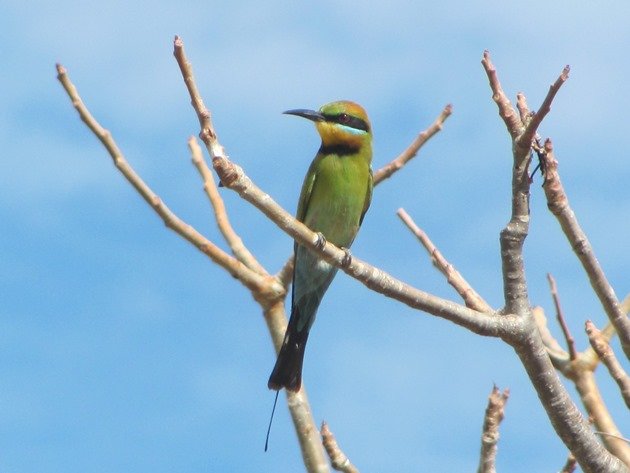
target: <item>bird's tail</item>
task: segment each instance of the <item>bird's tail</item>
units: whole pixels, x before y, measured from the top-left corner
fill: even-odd
[[[308,338],[309,331],[309,327],[304,327],[299,331],[297,327],[297,321],[300,317],[295,317],[293,313],[285,334],[284,340],[268,382],[269,389],[278,390],[285,388],[290,391],[297,392],[301,386],[302,369],[306,343]]]

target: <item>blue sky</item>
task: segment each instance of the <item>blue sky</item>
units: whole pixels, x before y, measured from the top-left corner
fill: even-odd
[[[118,173],[98,141],[83,127],[55,78],[54,62],[63,62],[92,112],[113,134],[132,165],[177,214],[217,242],[221,241],[186,147],[186,139],[199,130],[172,54],[173,35],[182,35],[201,90],[227,152],[272,197],[293,213],[303,175],[319,143],[310,124],[279,113],[289,108],[315,108],[333,99],[353,99],[367,107],[375,132],[375,169],[397,154],[451,102],[455,111],[443,130],[405,170],[378,188],[352,253],[423,289],[451,299],[456,296],[394,214],[403,206],[478,291],[497,308],[502,302],[498,234],[509,218],[510,141],[494,105],[480,61],[484,49],[489,49],[510,99],[523,90],[534,110],[566,63],[572,67],[570,80],[561,90],[540,134],[553,137],[562,178],[574,208],[620,298],[629,292],[627,261],[630,214],[627,117],[630,101],[627,91],[630,6],[624,3],[516,2],[337,2],[75,2],[3,2],[0,6],[3,71],[0,75],[0,218],[4,224],[0,236],[0,469],[7,472],[224,471],[300,471],[301,459],[286,407],[278,409],[268,454],[263,453],[264,434],[273,399],[265,384],[275,359],[258,306],[240,285],[163,225]],[[483,411],[493,382],[512,391],[501,433],[498,467],[506,472],[557,471],[567,457],[511,348],[380,297],[341,273],[327,294],[309,343],[304,377],[317,421],[326,420],[352,461],[366,471],[469,471],[476,468]],[[532,188],[532,224],[525,250],[531,301],[554,313],[544,274],[553,272],[579,349],[584,349],[583,322],[589,317],[602,327],[606,320],[583,272],[546,206],[538,177]],[[274,273],[291,253],[292,241],[246,203],[225,189],[223,193],[235,228],[262,263]],[[626,436],[630,429],[625,408],[604,372],[597,372],[607,400]]]

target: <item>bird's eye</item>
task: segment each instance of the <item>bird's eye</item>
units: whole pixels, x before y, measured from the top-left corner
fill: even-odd
[[[351,118],[348,114],[345,113],[341,113],[343,114],[340,114],[338,119],[339,121],[339,123],[346,124],[350,122]]]

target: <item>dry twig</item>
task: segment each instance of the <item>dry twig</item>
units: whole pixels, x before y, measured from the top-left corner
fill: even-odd
[[[505,389],[502,393],[495,385],[489,395],[488,404],[485,413],[483,425],[480,460],[477,473],[496,473],[496,464],[497,444],[499,439],[499,426],[504,416],[505,405],[509,397],[509,390]]]
[[[374,185],[378,184],[384,180],[392,176],[395,172],[399,170],[413,158],[414,158],[422,146],[433,136],[441,130],[445,121],[452,114],[452,105],[448,104],[443,110],[436,120],[426,130],[422,131],[410,145],[397,157],[390,162],[374,172]]]
[[[418,239],[425,248],[431,257],[434,264],[447,279],[447,281],[457,292],[465,302],[466,306],[480,312],[490,313],[494,312],[492,308],[470,285],[456,269],[452,264],[448,262],[441,252],[437,248],[430,239],[426,233],[419,228],[405,210],[401,208],[396,213],[402,221]]]
[[[204,189],[212,205],[218,227],[231,249],[234,256],[249,268],[261,275],[268,275],[266,271],[249,251],[239,236],[234,230],[230,223],[223,200],[220,195],[214,181],[214,177],[203,156],[201,149],[193,136],[188,141],[189,148],[191,152],[193,163],[199,172],[204,182]]]
[[[525,97],[519,97],[520,114],[513,109],[502,88],[495,69],[486,50],[482,62],[499,112],[512,138],[513,161],[512,178],[512,209],[510,221],[501,232],[500,238],[505,305],[504,312],[517,315],[525,327],[519,338],[512,343],[558,435],[573,454],[586,472],[605,471],[628,471],[627,467],[605,450],[591,432],[588,424],[572,401],[553,369],[534,320],[528,296],[524,269],[522,248],[528,232],[530,215],[529,200],[530,181],[528,173],[532,140],[556,93],[569,74],[566,68],[548,92],[537,118],[532,117],[526,125],[522,123],[521,116],[528,116]]]
[[[543,186],[549,208],[559,222],[561,227],[588,276],[590,282],[606,313],[616,330],[626,357],[630,358],[630,320],[623,311],[615,293],[595,255],[594,251],[569,204],[568,198],[561,183],[558,171],[558,163],[555,158],[551,139],[546,139],[544,146],[543,158],[545,163],[545,181]]]
[[[551,273],[547,273],[547,278],[550,286],[550,290],[554,303],[557,319],[566,341],[569,354],[570,360],[575,360],[577,357],[577,353],[575,345],[575,340],[571,334],[565,319],[560,303],[556,282]]]
[[[222,267],[234,277],[238,279],[249,289],[259,297],[274,299],[284,296],[285,291],[280,284],[270,284],[266,278],[252,271],[235,258],[229,255],[215,245],[189,224],[180,219],[141,178],[126,160],[109,131],[102,127],[89,111],[82,100],[76,88],[72,83],[64,66],[57,64],[58,78],[72,102],[81,119],[100,141],[109,153],[115,165],[128,182],[135,188],[144,200],[148,203],[164,222],[166,226],[177,233],[195,246],[215,263]]]
[[[559,473],[573,473],[575,470],[577,466],[577,462],[574,456],[569,452],[566,462],[562,469]]]
[[[320,431],[322,438],[322,443],[330,459],[332,467],[336,470],[346,473],[359,473],[359,471],[351,462],[339,446],[334,436],[330,430],[326,422],[322,422]]]
[[[489,51],[484,51],[483,55],[482,64],[487,74],[491,89],[493,93],[492,97],[498,108],[500,117],[502,118],[510,135],[515,139],[520,135],[523,125],[519,116],[515,112],[507,96],[503,90],[501,85],[495,68],[491,61]]]
[[[526,128],[518,138],[517,145],[529,149],[540,125],[545,117],[551,111],[551,105],[556,95],[561,87],[569,78],[570,67],[567,65],[556,80],[551,86],[541,106],[537,112],[533,114],[526,125]]]
[[[599,358],[608,370],[611,376],[618,385],[625,403],[630,409],[630,378],[617,359],[612,348],[593,323],[590,320],[585,323],[585,328],[591,345],[597,354]]]

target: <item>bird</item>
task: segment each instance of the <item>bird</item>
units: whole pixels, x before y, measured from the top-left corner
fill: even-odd
[[[372,156],[372,130],[366,111],[357,103],[345,100],[325,104],[317,111],[305,109],[287,110],[284,114],[299,116],[314,122],[321,139],[321,145],[305,176],[298,203],[296,218],[318,234],[318,241],[323,244],[328,241],[345,250],[347,258],[351,258],[348,250],[356,236],[372,198],[373,178],[371,166]],[[268,381],[268,388],[277,391],[283,388],[295,392],[300,391],[305,347],[319,306],[337,271],[336,267],[326,262],[302,245],[294,242],[294,268],[292,284],[292,297],[290,318],[276,362]]]

